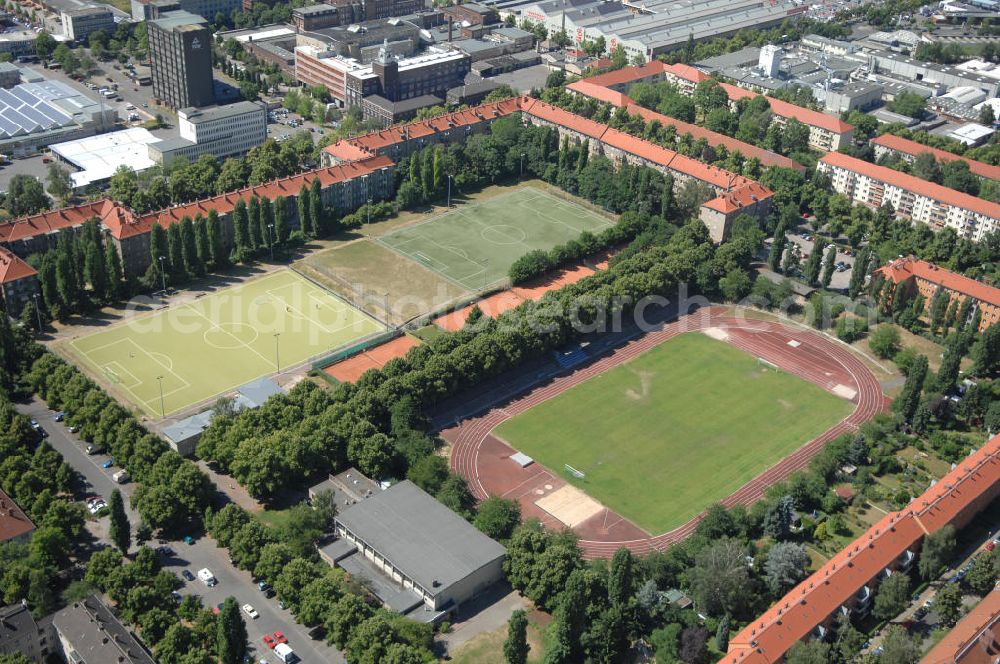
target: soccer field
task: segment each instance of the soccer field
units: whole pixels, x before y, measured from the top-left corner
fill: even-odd
[[[279,367],[286,368],[383,329],[380,323],[289,270],[284,270],[124,323],[70,342],[70,352],[111,384],[112,389],[152,416],[168,415],[273,372]],[[162,413],[159,388],[164,396]]]
[[[755,357],[700,333],[683,333],[630,361],[591,379],[501,424],[494,433],[646,531],[656,535],[681,525],[850,414],[855,405],[793,375],[763,367]],[[581,480],[564,471],[565,463],[586,474]]]
[[[482,202],[462,206],[432,219],[381,237],[378,241],[468,290],[478,290],[505,280],[511,263],[529,251],[537,249],[546,250],[579,236],[582,231],[598,232],[612,225],[612,221],[596,213],[532,187],[526,187]]]

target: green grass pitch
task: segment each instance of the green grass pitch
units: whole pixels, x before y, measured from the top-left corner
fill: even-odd
[[[462,206],[432,219],[378,238],[380,242],[422,265],[435,271],[468,290],[477,290],[504,281],[512,263],[530,250],[548,249],[577,237],[584,231],[598,232],[614,223],[596,213],[532,187],[526,187],[482,202]]]
[[[499,425],[495,434],[653,535],[678,527],[850,414],[853,404],[793,375],[763,367],[755,357],[700,333],[686,333],[666,342],[632,360],[591,379]],[[582,480],[563,472],[565,463],[586,474]]]
[[[153,417],[161,416],[159,376],[162,376],[163,399],[167,415],[276,371],[277,361],[284,369],[383,329],[380,323],[287,269],[182,304],[176,305],[70,342],[70,353],[111,384],[112,389]]]

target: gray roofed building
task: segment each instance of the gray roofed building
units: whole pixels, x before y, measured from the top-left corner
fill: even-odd
[[[346,509],[336,517],[337,536],[356,545],[359,553],[399,588],[414,592],[434,614],[450,611],[502,578],[502,562],[506,553],[505,548],[479,531],[458,515],[411,482],[404,481],[371,496]],[[341,559],[349,560],[358,554]]]
[[[363,474],[355,468],[352,467],[336,475],[332,475],[322,482],[311,487],[308,492],[310,500],[314,499],[320,492],[328,490],[333,492],[338,513],[382,490],[380,485]]]
[[[20,653],[33,660],[42,661],[53,651],[54,635],[51,628],[51,619],[47,617],[36,622],[25,602],[8,606],[0,607],[0,654],[9,654]]]
[[[67,662],[133,664],[155,664],[154,659],[132,633],[118,620],[107,606],[94,594],[85,599],[74,603],[53,615],[53,626]]]

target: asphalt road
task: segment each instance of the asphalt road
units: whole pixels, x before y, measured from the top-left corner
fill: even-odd
[[[261,615],[256,621],[245,617],[250,646],[257,661],[280,662],[262,642],[262,635],[282,631],[288,639],[290,645],[303,662],[345,662],[343,655],[323,642],[310,639],[302,626],[297,624],[289,611],[280,609],[276,597],[268,598],[259,590],[248,572],[235,568],[229,561],[227,550],[216,546],[213,539],[206,537],[197,540],[191,545],[175,541],[168,542],[175,555],[161,561],[165,569],[172,571],[183,581],[180,572],[186,568],[196,577],[198,569],[209,568],[219,583],[213,588],[206,587],[200,580],[186,581],[178,593],[199,595],[206,607],[212,607],[223,602],[229,596],[234,596],[240,606],[249,602]],[[42,400],[34,399],[28,404],[18,404],[18,411],[37,420],[49,435],[48,442],[63,456],[64,460],[83,475],[92,486],[91,492],[99,494],[107,500],[114,488],[119,488],[126,499],[126,509],[132,526],[139,522],[138,515],[130,508],[128,499],[137,486],[133,483],[118,485],[110,477],[118,468],[103,469],[100,465],[110,458],[105,455],[89,455],[85,453],[86,444],[70,433],[64,424],[53,422],[53,413]],[[154,540],[150,546],[158,546]]]

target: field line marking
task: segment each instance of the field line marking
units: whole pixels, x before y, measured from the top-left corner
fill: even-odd
[[[236,341],[240,345],[250,350],[259,357],[269,366],[271,362],[258,351],[228,331],[223,329],[219,325],[215,323],[201,312],[196,310],[188,304],[183,305],[189,308],[203,318],[213,327],[228,335]]]
[[[138,344],[133,339],[129,338],[125,340],[129,342],[155,363],[172,375],[181,382],[183,383],[185,388],[192,386],[185,378],[177,373],[170,367],[165,366],[144,348]]]
[[[127,375],[133,382],[131,387],[136,387],[144,382],[138,378],[122,364],[116,360],[112,360],[104,365],[105,368],[110,368],[113,364],[118,370],[110,369],[120,376]]]
[[[76,342],[81,340],[74,340],[70,343],[76,350],[82,354],[89,356],[94,353],[97,353],[110,347],[118,344],[131,341],[127,336],[91,349],[86,351],[79,348]],[[96,333],[100,335],[100,332]]]

